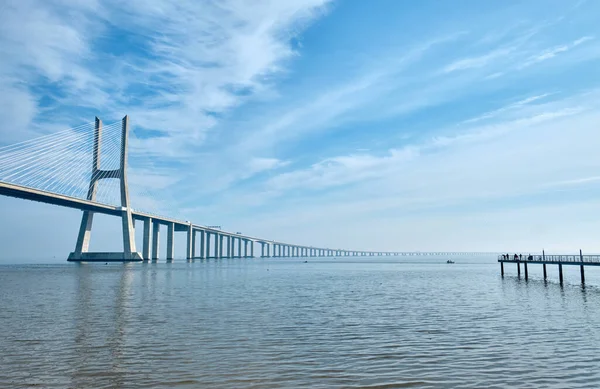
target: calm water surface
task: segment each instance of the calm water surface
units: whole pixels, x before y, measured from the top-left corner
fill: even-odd
[[[276,260],[230,260],[163,263],[71,265],[0,265],[0,387],[112,388],[170,387],[193,388],[354,388],[450,388],[463,387],[600,388],[600,274],[588,270],[586,287],[579,285],[577,268],[568,269],[565,286],[557,284],[557,270],[551,269],[547,284],[541,278],[541,266],[530,266],[530,280],[518,279],[512,265],[502,280],[498,264],[489,259],[460,260],[448,266],[443,258],[409,262],[362,260],[358,262],[310,259]]]

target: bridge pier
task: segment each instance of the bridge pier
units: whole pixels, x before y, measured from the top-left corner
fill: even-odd
[[[200,234],[200,250],[199,257],[200,259],[204,259],[205,257],[205,231],[203,230],[199,230],[196,232]]]
[[[175,228],[174,223],[170,222],[167,226],[167,253],[166,257],[167,261],[172,261],[174,258],[174,236]]]
[[[528,269],[527,262],[524,262],[524,267],[525,279],[527,282],[528,278]]]
[[[101,170],[101,145],[102,123],[99,118],[95,118],[94,140],[92,160],[92,171],[87,196],[88,201],[96,201],[98,184],[101,179],[116,178],[120,181],[121,216],[123,247],[123,252],[88,252],[94,212],[87,210],[83,211],[79,232],[74,252],[70,253],[67,260],[75,262],[102,261],[100,262],[111,261],[122,262],[143,261],[142,255],[136,251],[133,217],[129,202],[127,174],[129,119],[127,115],[121,121],[121,137],[120,166],[116,170]]]
[[[205,254],[206,252],[205,258],[208,259],[211,257],[211,236],[212,234],[210,232],[206,231],[205,234],[205,241],[206,249]]]
[[[223,258],[224,250],[223,243],[224,245],[224,240],[225,236],[221,234],[219,234],[219,252],[218,256],[219,258]]]
[[[547,278],[547,272],[546,265],[544,262],[543,267],[543,277],[545,281]]]
[[[195,250],[195,232],[191,223],[190,223],[187,230],[187,236],[186,259],[192,259],[194,258]]]
[[[159,258],[159,240],[160,224],[157,222],[152,221],[152,260],[158,260]]]
[[[150,253],[152,238],[151,232],[152,228],[152,218],[148,218],[143,221],[144,228],[143,226],[143,248],[142,252],[143,260],[147,261],[151,260],[151,251]]]

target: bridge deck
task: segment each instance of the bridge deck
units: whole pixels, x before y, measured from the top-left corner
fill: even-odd
[[[156,223],[164,225],[173,224],[175,231],[186,231],[191,227],[195,230],[200,230],[224,236],[232,236],[236,238],[262,243],[295,247],[304,247],[319,250],[327,250],[337,252],[340,257],[349,256],[448,256],[471,255],[493,255],[497,253],[455,252],[434,251],[430,252],[390,252],[350,250],[331,248],[321,248],[309,246],[295,245],[283,242],[249,236],[220,230],[172,218],[139,211],[132,210],[132,217],[136,220],[141,221],[151,219]],[[114,206],[45,191],[0,181],[0,195],[23,199],[87,211],[115,216],[121,216],[123,209],[119,206]]]

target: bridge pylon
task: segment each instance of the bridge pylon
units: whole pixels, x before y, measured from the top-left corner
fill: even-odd
[[[122,118],[120,161],[120,168],[112,170],[102,170],[100,164],[101,160],[102,128],[102,122],[97,116],[95,120],[94,143],[91,178],[87,195],[87,200],[96,201],[98,182],[103,179],[114,178],[120,180],[121,213],[123,242],[123,252],[89,252],[89,246],[92,228],[94,212],[84,209],[75,250],[69,254],[68,261],[83,262],[99,261],[104,262],[122,262],[143,261],[140,253],[136,251],[133,219],[129,199],[127,174],[129,120],[128,115]]]

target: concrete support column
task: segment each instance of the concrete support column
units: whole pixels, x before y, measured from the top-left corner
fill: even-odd
[[[219,249],[218,256],[219,258],[223,258],[224,246],[223,248],[224,240],[224,235],[220,234],[219,235],[219,245],[218,243]]]
[[[254,258],[254,241],[251,241],[250,244],[251,251],[250,256],[252,258]]]
[[[197,253],[197,230],[193,230],[192,233],[192,258],[195,258]]]
[[[205,250],[206,255],[205,258],[207,258],[207,259],[211,257],[211,238],[213,234],[207,231],[205,234],[206,244],[206,252]]]
[[[152,227],[152,218],[148,218],[143,221],[144,225],[143,236],[143,250],[142,254],[145,261],[151,260],[151,245],[152,237],[151,233]]]
[[[198,232],[200,235],[200,250],[199,257],[202,259],[206,258],[205,252],[206,243],[205,236],[206,234],[204,230],[199,230]]]
[[[232,237],[230,236],[226,236],[226,257],[230,258],[232,257],[231,248],[232,245],[231,244]]]
[[[270,244],[267,244],[267,257],[271,257],[271,248],[272,248]]]
[[[153,222],[152,235],[152,259],[154,260],[158,260],[159,256],[159,240],[160,224],[155,222]]]
[[[248,256],[248,242],[249,242],[246,238],[244,241],[244,257],[247,258]]]
[[[194,231],[192,226],[191,223],[188,227],[187,232],[187,236],[186,259],[192,259],[194,255],[194,244],[195,246],[194,237]]]
[[[217,233],[212,234],[214,235],[214,258],[219,258],[219,247],[220,235]]]
[[[244,257],[242,255],[242,239],[240,238],[238,238],[238,257],[240,258]]]
[[[170,222],[172,223],[168,223],[167,228],[167,260],[173,260],[174,256],[174,223]]]

